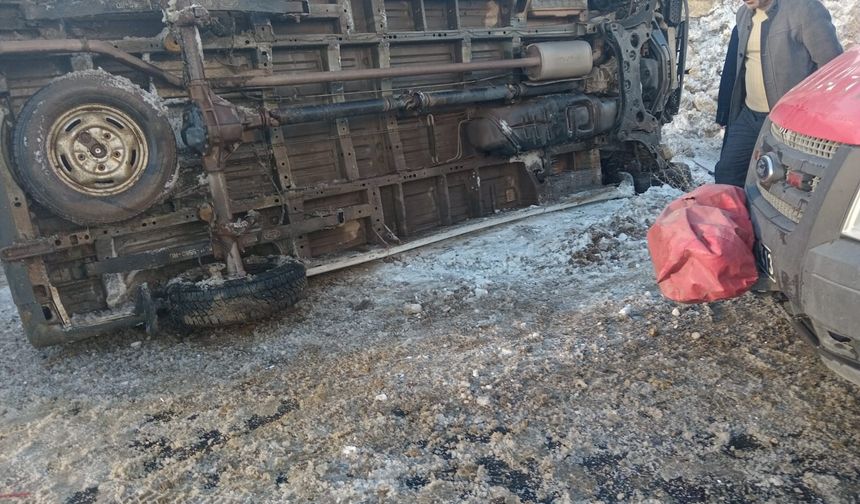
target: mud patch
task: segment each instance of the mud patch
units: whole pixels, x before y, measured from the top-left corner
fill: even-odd
[[[144,464],[144,472],[148,474],[164,468],[168,464],[184,461],[196,455],[209,452],[216,447],[227,442],[229,438],[217,430],[212,430],[200,434],[197,441],[190,445],[177,448],[173,448],[169,440],[164,439],[143,447],[148,448],[158,447],[158,452],[155,457]]]
[[[539,479],[531,472],[526,472],[511,468],[507,463],[492,456],[477,458],[476,463],[487,471],[487,481],[492,485],[503,486],[515,494],[524,502],[537,502],[537,492],[540,486]]]
[[[288,399],[281,401],[276,412],[270,415],[264,416],[254,415],[245,422],[246,427],[249,432],[279,420],[287,414],[298,409],[298,403],[293,399]]]
[[[86,489],[78,492],[74,494],[66,500],[66,504],[94,504],[97,500],[99,493],[98,487],[90,487]]]

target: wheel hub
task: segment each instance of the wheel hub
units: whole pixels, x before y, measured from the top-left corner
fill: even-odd
[[[106,196],[120,193],[131,187],[141,176],[147,164],[149,154],[146,140],[139,125],[124,112],[112,106],[101,104],[87,104],[73,108],[59,118],[51,127],[46,145],[49,153],[51,166],[59,179],[78,192],[93,196]]]

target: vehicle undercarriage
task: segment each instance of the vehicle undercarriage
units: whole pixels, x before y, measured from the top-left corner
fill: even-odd
[[[2,178],[0,254],[30,342],[39,346],[77,340],[116,328],[140,325],[156,332],[160,312],[186,327],[204,327],[253,320],[295,304],[305,283],[307,266],[329,263],[344,255],[390,248],[496,212],[559,201],[564,196],[620,182],[620,172],[630,172],[640,191],[669,166],[660,149],[660,129],[679,110],[686,46],[686,5],[679,0],[538,0],[284,1],[65,1],[0,1],[0,174]]]

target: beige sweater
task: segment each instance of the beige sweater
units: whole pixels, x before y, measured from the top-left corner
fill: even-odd
[[[746,70],[745,77],[746,93],[746,104],[749,109],[758,112],[769,112],[770,108],[768,102],[763,73],[761,49],[762,32],[761,27],[764,20],[768,19],[767,13],[763,10],[757,8],[752,18],[752,27],[747,46],[745,66]]]

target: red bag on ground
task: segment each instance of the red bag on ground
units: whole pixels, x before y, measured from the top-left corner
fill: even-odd
[[[660,290],[666,298],[685,303],[701,303],[736,297],[749,290],[759,278],[752,249],[755,239],[753,228],[746,205],[744,192],[741,188],[729,185],[704,185],[670,203],[647,232],[648,245]]]

